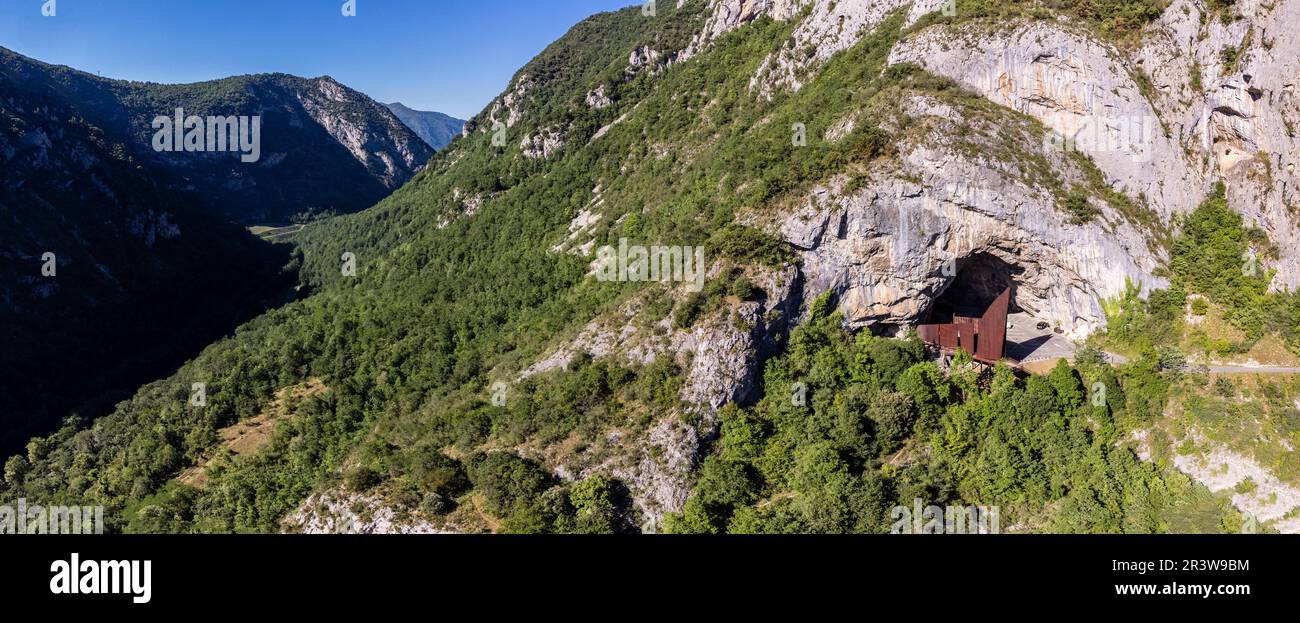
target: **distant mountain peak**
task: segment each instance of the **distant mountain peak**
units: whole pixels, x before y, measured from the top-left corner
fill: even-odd
[[[399,102],[384,105],[404,124],[427,143],[436,150],[440,150],[451,142],[454,138],[460,134],[466,122],[440,112],[416,110]]]
[[[0,92],[24,98],[39,96],[68,107],[69,114],[100,129],[132,157],[147,165],[158,183],[166,187],[193,190],[204,208],[227,219],[246,223],[286,221],[304,212],[351,213],[373,205],[416,175],[435,152],[382,104],[328,76],[304,78],[282,73],[260,73],[187,84],[169,84],[112,80],[64,66],[52,65],[0,48]],[[178,108],[195,115],[260,116],[265,150],[257,163],[250,166],[223,155],[160,152],[150,147],[154,131],[149,121],[160,115],[170,115]],[[0,113],[17,102],[0,102]]]

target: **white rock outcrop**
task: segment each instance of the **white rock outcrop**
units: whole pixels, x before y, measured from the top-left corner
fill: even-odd
[[[1291,0],[1274,3],[1240,2],[1234,8],[1243,18],[1225,22],[1214,16],[1203,21],[1199,3],[1178,0],[1147,30],[1137,51],[1124,52],[1070,25],[1039,21],[994,25],[979,22],[927,28],[894,47],[890,63],[909,62],[950,78],[995,102],[1028,115],[1061,134],[1081,139],[1072,145],[1085,153],[1104,173],[1108,183],[1132,197],[1144,199],[1167,221],[1196,208],[1216,181],[1226,182],[1230,206],[1267,233],[1281,251],[1275,262],[1275,289],[1300,286],[1300,229],[1295,164],[1300,152],[1294,130],[1300,111],[1294,92],[1300,61],[1295,24],[1300,24],[1300,1]],[[1236,57],[1231,67],[1224,59]]]
[[[902,144],[897,171],[882,172],[856,190],[847,190],[842,177],[815,189],[802,206],[781,217],[778,227],[783,238],[800,250],[806,302],[828,290],[833,291],[848,322],[853,326],[902,331],[921,319],[931,304],[967,266],[992,257],[1015,269],[1016,304],[1035,317],[1058,326],[1077,339],[1105,325],[1102,301],[1122,291],[1127,279],[1151,288],[1166,285],[1155,273],[1163,259],[1138,232],[1107,206],[1101,218],[1085,224],[1074,224],[1049,192],[1025,181],[1015,173],[1015,163],[996,164],[972,157],[957,141],[936,138],[959,134],[947,107],[927,97],[918,97],[907,105],[917,119],[934,125],[928,141]],[[1061,154],[1031,143],[1027,153],[1044,157],[1067,178],[1084,176]],[[993,141],[993,137],[968,131],[962,141]],[[987,126],[988,135],[1003,130]]]

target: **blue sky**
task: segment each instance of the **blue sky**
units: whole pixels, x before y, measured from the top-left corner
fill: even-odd
[[[282,72],[308,77],[328,75],[383,102],[400,101],[416,109],[435,110],[463,118],[476,114],[505,87],[516,70],[581,19],[595,13],[640,3],[636,0],[356,0],[357,16],[345,18],[340,12],[345,0],[55,0],[56,16],[42,17],[43,0],[0,0],[0,44],[21,54],[113,78],[173,83],[199,81],[247,73]]]

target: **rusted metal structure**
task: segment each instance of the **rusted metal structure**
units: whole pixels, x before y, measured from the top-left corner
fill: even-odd
[[[973,355],[976,360],[987,363],[996,363],[1004,358],[1008,316],[1012,289],[1006,288],[994,301],[979,318],[954,315],[953,322],[940,324],[926,324],[918,326],[918,337],[924,342],[946,351],[963,350]]]

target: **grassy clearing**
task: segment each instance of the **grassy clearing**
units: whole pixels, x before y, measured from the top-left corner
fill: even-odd
[[[240,422],[217,431],[221,442],[205,454],[201,462],[182,472],[177,480],[189,486],[202,487],[207,483],[211,472],[233,457],[255,453],[270,441],[279,422],[290,417],[298,403],[305,398],[320,395],[330,390],[321,379],[313,378],[304,384],[282,389],[276,393],[275,397],[258,416]]]
[[[1300,365],[1300,359],[1276,332],[1268,332],[1245,348],[1244,344],[1250,344],[1247,334],[1227,321],[1224,310],[1220,305],[1208,304],[1203,315],[1198,315],[1190,308],[1184,319],[1184,329],[1178,350],[1188,354],[1191,359],[1206,365],[1254,365],[1290,367]]]
[[[1282,481],[1294,485],[1300,485],[1300,459],[1293,450],[1300,446],[1300,375],[1196,375],[1188,377],[1172,389],[1170,403],[1163,418],[1154,426],[1179,454],[1201,456],[1211,447],[1221,447],[1253,459]]]

